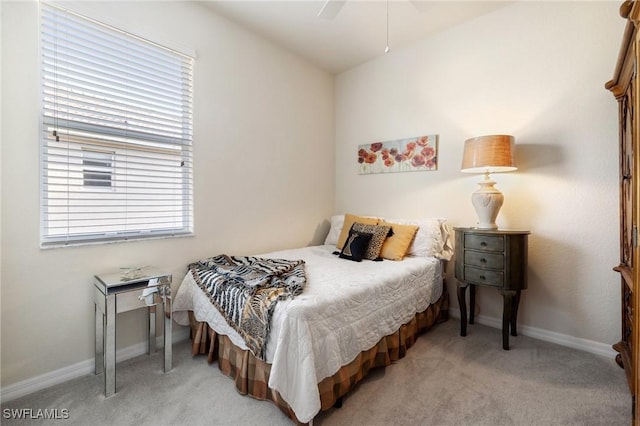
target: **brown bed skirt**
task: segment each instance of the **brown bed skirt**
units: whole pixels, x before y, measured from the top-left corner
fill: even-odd
[[[419,313],[410,321],[399,328],[396,332],[384,337],[372,348],[362,352],[350,363],[342,367],[336,374],[321,381],[318,385],[321,401],[321,411],[327,410],[332,407],[374,368],[387,366],[405,356],[408,349],[413,345],[420,334],[435,324],[448,320],[448,295],[445,284],[443,293],[439,300],[424,311]],[[260,400],[270,400],[296,423],[300,423],[293,411],[278,392],[269,388],[268,384],[271,365],[253,356],[250,351],[239,349],[226,335],[219,335],[205,323],[195,320],[193,313],[189,312],[191,326],[192,350],[193,355],[207,354],[208,364],[217,360],[220,371],[234,380],[238,392],[243,395],[248,395]]]

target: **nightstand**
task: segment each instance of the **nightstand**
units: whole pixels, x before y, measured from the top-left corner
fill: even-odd
[[[134,276],[123,277],[123,273],[99,275],[94,276],[95,297],[95,375],[104,372],[105,396],[112,396],[116,391],[116,316],[120,313],[142,308],[148,308],[148,332],[147,353],[155,352],[156,335],[155,331],[156,325],[156,306],[161,306],[164,319],[164,373],[172,369],[171,312],[171,287],[172,275],[156,270],[147,269]]]
[[[509,330],[512,336],[517,336],[517,314],[520,301],[521,291],[527,288],[527,251],[529,231],[519,230],[487,230],[471,228],[455,228],[455,277],[457,281],[457,289],[461,321],[461,336],[466,336],[467,326],[466,289],[470,287],[469,305],[469,324],[474,324],[475,308],[475,296],[476,286],[494,287],[503,297],[503,316],[502,327],[503,349],[509,350]]]

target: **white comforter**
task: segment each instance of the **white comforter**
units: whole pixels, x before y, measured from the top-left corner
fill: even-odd
[[[270,387],[278,391],[291,407],[301,422],[310,422],[321,408],[317,383],[334,374],[343,366],[351,362],[359,353],[372,347],[384,336],[390,334],[438,299],[442,292],[442,274],[440,261],[435,258],[409,257],[402,261],[375,261],[352,262],[331,254],[336,249],[332,244],[274,252],[257,256],[292,260],[301,259],[306,261],[307,284],[302,294],[294,299],[278,302],[272,318],[270,337],[267,346],[267,361],[272,365],[269,382]],[[197,320],[207,322],[217,333],[229,336],[233,343],[242,349],[246,349],[243,339],[227,323],[188,273],[185,277],[173,300],[174,319],[181,325],[189,325],[187,311],[192,309]]]

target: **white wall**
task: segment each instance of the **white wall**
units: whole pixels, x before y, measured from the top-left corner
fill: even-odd
[[[530,287],[523,295],[519,324],[608,345],[619,339],[619,279],[611,270],[618,258],[617,123],[615,100],[603,87],[612,74],[624,25],[615,2],[520,2],[359,67],[337,76],[335,96],[332,77],[191,2],[82,2],[76,5],[81,11],[94,13],[125,29],[196,50],[194,140],[196,237],[50,250],[39,250],[38,147],[39,98],[37,2],[2,2],[1,39],[1,228],[1,388],[93,358],[92,275],[134,263],[155,265],[172,271],[177,285],[190,261],[222,252],[249,253],[320,242],[328,226],[323,222],[335,211],[400,217],[447,216],[453,225],[470,226],[476,220],[469,198],[480,177],[459,173],[463,140],[469,137],[496,132],[514,134],[518,144],[518,172],[494,176],[507,199],[498,221],[502,226],[530,228]],[[357,175],[356,145],[426,133],[440,134],[439,171],[385,175]],[[144,317],[140,311],[119,316],[118,347],[125,347],[144,341]],[[480,290],[478,299],[483,317],[500,318],[502,308],[498,294]],[[456,307],[453,279],[449,276],[452,310]]]
[[[39,249],[39,99],[38,2],[2,2],[2,65],[2,187],[1,336],[1,383],[4,387],[94,358],[93,275],[133,264],[159,266],[174,274],[174,288],[179,284],[189,262],[220,253],[247,254],[321,242],[328,228],[326,221],[334,210],[334,77],[212,13],[196,2],[82,2],[68,6],[145,37],[196,50],[194,78],[194,127],[195,237],[46,250]],[[144,312],[133,311],[118,316],[117,341],[119,349],[145,341]]]
[[[523,293],[518,323],[526,329],[541,330],[609,346],[620,339],[620,301],[619,278],[612,270],[618,260],[617,105],[612,95],[603,88],[612,75],[625,23],[618,13],[618,2],[519,2],[401,50],[394,50],[382,58],[343,73],[336,77],[336,211],[395,217],[439,216],[448,218],[454,226],[474,226],[476,217],[469,198],[481,176],[459,173],[464,139],[485,134],[506,133],[516,136],[518,172],[493,175],[506,200],[497,222],[501,227],[530,229],[529,258],[529,289]],[[440,135],[438,172],[357,175],[356,145],[433,133]],[[501,319],[502,307],[499,293],[482,288],[477,294],[482,317]],[[458,309],[450,267],[449,282],[453,313]]]

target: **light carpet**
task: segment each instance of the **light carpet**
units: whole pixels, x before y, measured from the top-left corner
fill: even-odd
[[[481,325],[469,325],[467,337],[459,337],[459,321],[452,319],[422,334],[406,357],[386,368],[374,370],[355,390],[345,397],[342,409],[333,408],[317,416],[313,425],[546,425],[631,425],[631,400],[623,370],[610,359],[523,336],[510,337],[511,351],[502,351],[500,330]],[[117,364],[117,393],[108,399],[103,396],[103,376],[88,375],[3,404],[1,423],[7,425],[292,425],[291,421],[272,404],[238,394],[232,381],[220,373],[216,363],[208,365],[205,357],[191,357],[189,341],[175,343],[173,350],[173,371],[162,373],[161,351],[150,356],[145,355]],[[7,418],[11,409],[31,409],[34,414],[44,409],[68,410],[68,419],[49,420]]]

